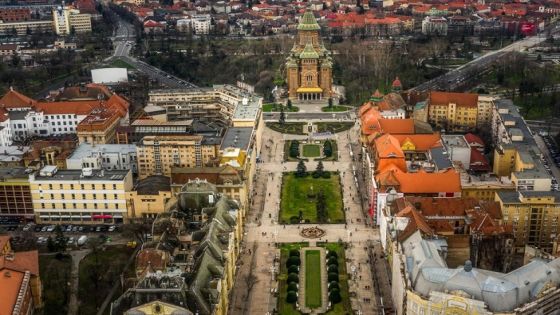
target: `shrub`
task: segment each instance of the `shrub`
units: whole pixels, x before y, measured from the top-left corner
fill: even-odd
[[[328,271],[329,273],[332,272],[338,273],[338,266],[334,264],[328,266]]]
[[[333,281],[338,282],[339,278],[339,277],[338,273],[333,272],[329,272],[328,275],[328,281],[331,282]]]
[[[292,257],[289,257],[286,263],[286,265],[288,268],[293,265],[298,266],[300,265],[301,261],[299,257],[295,256],[290,256]]]
[[[332,250],[328,252],[326,256],[328,257],[326,258],[330,258],[333,257],[338,258],[338,256],[336,252],[337,251],[332,251]]]
[[[340,290],[339,289],[339,283],[335,281],[331,282],[330,281],[328,288],[329,291],[336,289]]]
[[[299,218],[296,216],[291,216],[289,220],[291,224],[298,224],[299,222]]]
[[[288,272],[291,273],[298,273],[299,271],[299,267],[295,265],[290,266],[288,268]]]
[[[291,249],[289,253],[290,258],[291,256],[295,256],[300,257],[300,251],[296,249]]]
[[[316,171],[312,173],[312,177],[315,179],[319,178],[320,176],[321,178],[321,174],[318,172]]]
[[[296,302],[297,302],[297,293],[294,291],[288,291],[286,299],[286,302],[292,304]]]
[[[331,141],[328,140],[324,142],[323,148],[323,152],[326,157],[331,157],[333,153],[332,146],[332,145]]]
[[[288,276],[287,281],[289,282],[293,282],[298,283],[299,281],[299,277],[297,273],[290,273]]]
[[[331,177],[331,173],[327,171],[326,171],[322,173],[322,178],[323,178],[327,179]]]
[[[329,300],[334,304],[340,303],[342,299],[339,290],[331,290],[329,294]]]
[[[332,257],[328,259],[327,264],[328,266],[333,265],[334,265],[338,266],[338,259],[333,257]]]
[[[298,286],[295,282],[291,282],[293,283],[288,284],[287,289],[287,291],[292,291],[296,292],[298,290]]]

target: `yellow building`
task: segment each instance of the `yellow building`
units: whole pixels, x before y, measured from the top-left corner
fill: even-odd
[[[39,173],[31,174],[29,179],[36,222],[42,224],[59,224],[63,223],[82,224],[96,224],[105,223],[110,224],[123,223],[127,213],[127,193],[132,189],[132,175],[130,170],[95,170],[90,169],[76,170],[59,170],[53,166],[45,166]]]
[[[431,291],[429,298],[424,298],[412,290],[407,290],[406,297],[406,304],[406,315],[438,314],[445,315],[488,315],[492,313],[487,310],[484,302],[468,298],[467,294],[459,292],[450,292],[449,294],[436,291]]]
[[[127,219],[129,222],[133,222],[137,220],[143,221],[147,219],[154,219],[159,214],[169,210],[169,207],[173,204],[172,200],[173,200],[170,183],[170,178],[165,176],[151,176],[139,181],[134,187],[132,191],[127,192],[127,203],[128,215]]]
[[[560,227],[558,223],[560,219],[560,192],[552,191],[520,191],[518,192],[497,192],[495,200],[500,203],[502,211],[504,223],[509,223],[513,225],[515,241],[515,246],[518,252],[522,252],[526,245],[535,246],[551,253],[554,239],[560,234]]]
[[[494,201],[496,193],[502,191],[516,191],[515,185],[507,176],[499,177],[488,174],[478,175],[472,174],[462,171],[461,174],[461,197],[471,197],[479,200]]]
[[[478,94],[462,93],[440,92],[430,92],[428,100],[428,122],[438,128],[444,129],[449,132],[463,132],[476,129],[478,120]]]
[[[80,11],[69,6],[64,7],[60,7],[53,9],[52,16],[53,14],[53,21],[54,29],[57,35],[66,35],[74,33],[78,34],[83,33],[91,32],[92,29],[91,24],[91,14],[84,14],[80,13]]]
[[[297,27],[298,31],[296,42],[289,55],[286,62],[288,91],[290,99],[307,100],[317,100],[332,97],[332,58],[330,52],[326,49],[321,41],[319,32],[320,27],[311,11],[306,11],[301,18]]]
[[[29,30],[32,32],[39,32],[37,31],[49,32],[53,31],[54,26],[53,21],[49,20],[41,20],[39,21],[30,21],[12,22],[4,23],[0,22],[0,34],[4,35],[13,33],[14,29],[17,35],[26,35]]]
[[[146,136],[137,145],[137,149],[138,171],[140,179],[153,175],[159,175],[170,176],[172,167],[201,167],[218,162],[220,143],[205,141],[204,136],[194,135],[178,135],[174,136]]]

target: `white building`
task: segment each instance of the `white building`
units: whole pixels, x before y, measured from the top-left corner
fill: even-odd
[[[197,35],[206,35],[210,33],[211,27],[211,22],[212,20],[210,14],[201,14],[197,15],[193,15],[192,17],[185,19],[181,19],[177,21],[177,29],[181,31],[191,31]]]
[[[405,119],[406,117],[406,113],[404,109],[400,108],[399,109],[393,110],[386,110],[380,111],[381,116],[386,119]]]
[[[78,33],[82,33],[91,32],[91,14],[83,14],[78,10],[68,6],[64,7],[59,7],[53,10],[53,23],[55,31],[57,35],[65,35],[70,34],[73,32]]]
[[[66,134],[75,134],[78,123],[84,119],[87,115],[83,114],[68,113],[60,114],[56,110],[37,111],[29,109],[13,109],[8,112],[10,119],[10,127],[12,131],[13,140],[23,140],[28,137],[33,136],[42,136]]]
[[[471,157],[471,149],[468,143],[465,139],[463,135],[441,135],[442,141],[451,160],[455,164],[460,163],[464,169],[468,169],[470,165]]]
[[[6,147],[11,145],[12,143],[12,135],[10,123],[10,119],[8,113],[0,109],[0,147]]]
[[[136,146],[132,144],[113,144],[93,145],[86,143],[81,143],[66,160],[67,169],[78,169],[89,168],[97,170],[103,169],[106,170],[132,170],[133,173],[137,173]]]
[[[443,17],[427,16],[422,22],[422,33],[426,35],[439,35],[443,36],[447,35],[448,25],[447,20]]]

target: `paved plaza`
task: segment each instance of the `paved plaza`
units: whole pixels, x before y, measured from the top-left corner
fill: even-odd
[[[379,244],[379,232],[366,222],[365,212],[368,205],[361,205],[361,193],[353,174],[353,165],[357,165],[350,155],[350,148],[357,155],[360,149],[358,125],[349,130],[332,136],[338,145],[338,161],[323,163],[325,171],[340,171],[346,224],[307,224],[287,225],[277,224],[281,193],[282,172],[296,171],[297,162],[283,162],[283,149],[285,140],[302,139],[302,136],[283,135],[266,128],[263,134],[263,144],[260,150],[261,163],[257,163],[256,189],[253,193],[253,201],[246,220],[243,250],[230,303],[230,314],[271,314],[276,308],[275,292],[277,285],[275,277],[278,267],[280,252],[274,243],[309,242],[312,247],[318,242],[335,242],[342,241],[350,244],[346,251],[347,269],[351,274],[349,284],[352,308],[359,314],[381,314],[378,304],[379,296],[389,298],[387,273],[378,271],[385,270],[383,260],[378,260],[382,267],[371,269],[370,258],[372,245]],[[325,235],[319,239],[308,239],[299,235],[302,228],[316,226],[326,231]],[[374,293],[376,286],[372,277],[372,269],[376,273],[376,277],[386,277],[382,281],[376,280],[386,292]],[[308,171],[314,171],[317,161],[306,162]]]

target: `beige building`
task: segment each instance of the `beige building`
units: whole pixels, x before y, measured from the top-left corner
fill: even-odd
[[[86,168],[82,170],[59,170],[54,166],[45,166],[39,173],[31,174],[29,180],[36,222],[42,224],[50,224],[71,223],[76,224],[123,223],[127,213],[127,194],[132,188],[132,174],[130,170],[94,170]]]
[[[515,240],[515,246],[518,252],[522,252],[526,245],[535,246],[550,253],[552,250],[553,242],[560,233],[560,228],[559,224],[560,216],[560,192],[552,191],[515,191],[513,192],[497,192],[495,200],[500,203],[502,211],[504,223],[509,223],[513,225]]]
[[[165,176],[151,176],[139,181],[134,187],[132,191],[127,192],[127,196],[128,222],[150,220],[155,219],[157,215],[169,210],[170,206],[174,204],[171,191],[170,178]]]
[[[65,6],[67,7],[59,7],[53,10],[53,21],[54,29],[57,35],[65,35],[75,33],[77,34],[91,32],[92,29],[91,24],[91,14],[83,14],[78,10],[71,7]]]
[[[15,31],[18,35],[23,35],[27,34],[28,30],[32,32],[41,31],[52,31],[54,27],[53,20],[41,20],[39,21],[26,21],[6,23],[0,22],[0,34],[6,35],[7,34],[11,34]]]
[[[214,143],[214,139],[205,139],[205,137],[198,135],[176,135],[174,136],[146,136],[137,145],[137,149],[138,171],[140,179],[153,175],[159,175],[170,176],[172,167],[201,167],[213,164],[218,162],[220,143]]]
[[[440,92],[430,92],[428,100],[428,122],[438,128],[444,129],[449,132],[463,132],[475,129],[478,124],[478,94],[462,93]]]

